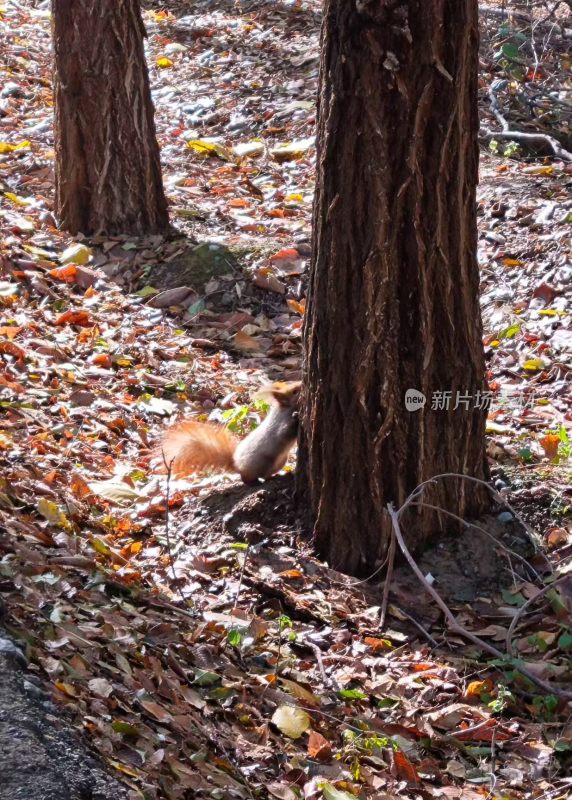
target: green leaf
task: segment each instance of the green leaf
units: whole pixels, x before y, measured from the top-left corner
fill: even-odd
[[[241,642],[244,637],[245,631],[237,628],[231,628],[227,635],[227,641],[230,646],[236,647],[240,646]]]
[[[187,313],[192,316],[198,314],[206,308],[206,305],[204,299],[200,298],[192,304],[187,308]]]
[[[557,644],[560,649],[566,649],[572,646],[572,632],[566,631],[558,638]]]
[[[134,737],[139,735],[139,731],[137,727],[131,723],[120,720],[114,720],[111,725],[112,728],[115,732]]]
[[[142,289],[135,293],[139,298],[146,299],[155,295],[160,291],[154,287],[150,285],[145,285]]]
[[[214,672],[203,670],[199,668],[194,668],[194,679],[193,681],[194,685],[205,687],[206,686],[211,686],[221,681],[221,676]]]
[[[359,700],[363,699],[367,699],[367,694],[360,690],[354,689],[346,689],[338,691],[338,694],[341,698],[346,699]]]
[[[513,594],[506,589],[501,592],[503,601],[509,605],[521,607],[526,601],[523,595],[519,593]]]
[[[501,338],[513,338],[521,329],[521,324],[514,324],[504,329],[500,334]]]
[[[501,49],[504,56],[512,60],[516,60],[520,58],[520,52],[518,47],[512,43],[508,42],[503,44]]]

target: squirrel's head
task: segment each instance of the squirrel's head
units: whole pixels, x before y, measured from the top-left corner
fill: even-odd
[[[271,400],[280,405],[286,407],[297,407],[302,386],[301,381],[279,381],[261,387],[254,395],[255,398]]]

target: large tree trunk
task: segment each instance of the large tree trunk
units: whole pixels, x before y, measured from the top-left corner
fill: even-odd
[[[477,113],[477,0],[325,0],[321,48],[321,79],[319,100],[317,190],[314,209],[314,246],[305,330],[306,360],[297,488],[313,513],[316,545],[334,567],[353,573],[368,573],[387,548],[390,531],[387,503],[398,507],[419,483],[440,473],[460,473],[480,478],[487,476],[484,449],[484,360],[481,335],[476,255]],[[460,516],[478,513],[487,504],[486,489],[468,481],[447,477],[428,490],[423,499]],[[417,506],[406,519],[405,533],[413,544],[451,525],[451,519]],[[420,390],[428,403],[419,411],[407,411],[403,400],[408,389]],[[451,392],[450,410],[431,410],[434,392]],[[472,396],[470,401],[454,410],[458,393]]]
[[[143,48],[144,31],[138,0],[52,0],[55,78],[56,211],[61,227],[72,233],[141,234],[165,231],[168,227],[167,206],[163,190],[147,68]]]

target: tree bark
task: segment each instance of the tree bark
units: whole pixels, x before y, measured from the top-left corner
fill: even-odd
[[[146,234],[166,231],[169,225],[167,207],[162,184],[158,145],[156,139],[148,75],[143,46],[144,29],[138,0],[52,0],[54,61],[56,181],[56,212],[61,227],[74,234]]]
[[[478,173],[477,59],[478,55],[477,0],[325,0],[322,34],[318,130],[317,189],[314,208],[314,246],[304,333],[306,353],[302,424],[299,445],[298,494],[312,511],[317,549],[336,568],[353,574],[369,574],[388,548],[391,526],[386,509],[389,502],[398,507],[418,484],[440,473],[460,473],[483,479],[487,473],[484,443],[486,404],[481,324],[479,310],[475,195]],[[477,514],[488,505],[487,489],[468,481],[448,477],[428,489],[423,499],[461,516]],[[413,546],[452,525],[449,517],[416,506],[406,518],[404,532]],[[404,400],[407,389],[422,391],[428,401],[420,411],[407,411]],[[450,410],[432,409],[433,392],[452,392]],[[471,395],[467,408],[458,402],[460,395]]]

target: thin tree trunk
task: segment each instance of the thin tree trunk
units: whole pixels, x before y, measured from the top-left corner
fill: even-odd
[[[477,0],[325,0],[321,47],[321,79],[319,100],[317,190],[314,209],[314,247],[305,329],[306,361],[298,476],[298,493],[312,511],[316,546],[334,567],[353,573],[368,573],[387,550],[391,525],[385,510],[389,501],[398,506],[419,483],[445,471],[485,478],[484,427],[486,416],[484,390],[484,362],[479,311],[475,195],[478,168],[477,61]],[[461,516],[479,512],[487,505],[486,490],[467,481],[448,478],[426,492],[426,500]],[[404,531],[418,542],[450,525],[444,516],[416,509],[407,518]],[[420,411],[407,411],[404,400],[407,389],[422,391],[428,401]],[[432,410],[433,392],[451,392],[450,410]]]
[[[166,231],[168,227],[168,212],[162,185],[158,145],[156,139],[148,76],[143,47],[144,30],[138,0],[52,0],[54,57],[56,177],[56,211],[60,226],[72,233],[142,234]]]

